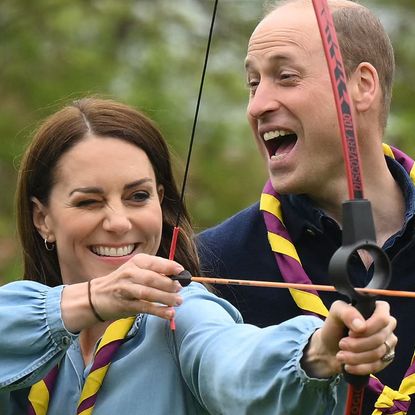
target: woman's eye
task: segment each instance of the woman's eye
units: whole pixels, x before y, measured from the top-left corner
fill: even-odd
[[[150,196],[148,192],[144,191],[137,191],[139,192],[134,192],[131,196],[131,198],[133,201],[140,202],[147,200]]]
[[[91,206],[95,204],[99,203],[99,201],[94,199],[86,199],[84,200],[83,200],[76,202],[76,206],[79,207],[86,207]]]

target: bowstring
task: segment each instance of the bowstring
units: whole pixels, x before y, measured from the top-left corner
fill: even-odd
[[[194,142],[195,134],[198,118],[201,100],[207,67],[213,33],[214,24],[216,19],[216,15],[218,3],[218,0],[215,0],[211,21],[208,38],[204,61],[201,78],[198,95],[195,111],[187,155],[186,163],[180,195],[180,201],[177,213],[176,221],[173,232],[169,255],[170,260],[174,259],[175,255],[177,240],[180,230],[180,221],[182,213],[182,208],[184,201],[184,197],[187,181],[192,153]]]
[[[177,214],[176,223],[173,230],[171,245],[170,246],[169,259],[173,261],[175,255],[177,240],[180,230],[180,221],[182,212],[182,208],[184,201],[184,197],[187,181],[195,135],[204,83],[212,38],[218,3],[218,0],[215,0],[211,21],[208,38],[204,61],[201,78],[198,95],[189,144],[185,170],[180,195],[180,201]],[[174,317],[170,321],[170,328],[172,335],[174,350],[180,372],[181,370],[179,352],[175,333],[176,327]],[[181,376],[181,379],[183,394],[182,394],[185,406],[187,412],[188,407],[185,390],[185,382]]]

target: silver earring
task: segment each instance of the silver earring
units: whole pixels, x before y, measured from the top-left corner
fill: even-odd
[[[44,239],[44,244],[47,251],[53,251],[55,248],[55,243],[51,242],[53,243],[48,242],[47,238]]]

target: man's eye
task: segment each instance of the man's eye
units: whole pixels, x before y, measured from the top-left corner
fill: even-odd
[[[257,89],[255,88],[259,85],[259,81],[257,80],[248,80],[247,83],[247,87],[252,90],[253,89]]]
[[[296,82],[298,79],[298,75],[294,73],[281,73],[280,78],[283,81],[292,82]]]
[[[252,98],[254,96],[257,88],[258,88],[259,82],[258,80],[248,80],[247,82],[247,86],[249,90],[249,94]]]

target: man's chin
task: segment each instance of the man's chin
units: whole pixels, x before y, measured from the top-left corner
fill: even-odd
[[[296,194],[300,193],[299,189],[298,189],[292,181],[293,180],[284,180],[284,178],[280,175],[270,173],[270,175],[269,175],[272,186],[277,193],[282,195],[287,194]]]

